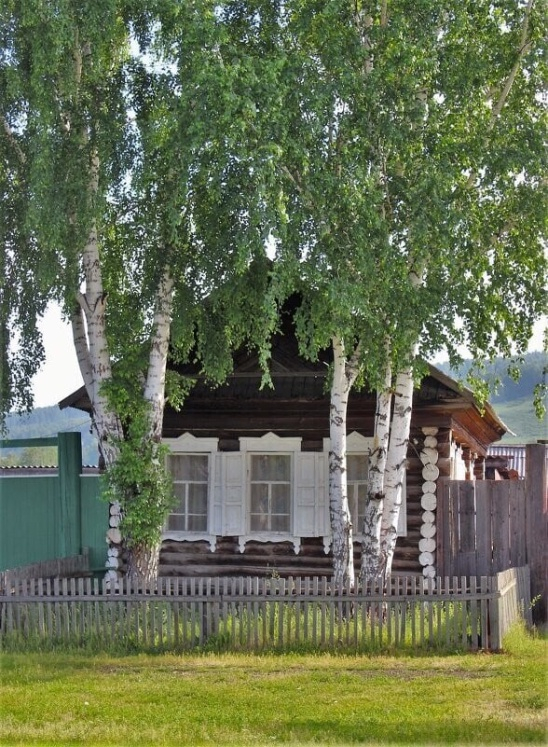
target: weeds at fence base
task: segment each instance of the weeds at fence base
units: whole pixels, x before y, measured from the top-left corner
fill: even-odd
[[[70,610],[63,603],[48,612],[48,625],[44,625],[45,613],[40,602],[22,607],[15,612],[9,631],[2,634],[2,649],[7,652],[72,651],[76,652],[124,654],[147,653],[221,653],[236,652],[313,654],[318,653],[367,654],[454,652],[481,648],[481,636],[465,619],[466,612],[460,604],[440,602],[436,615],[426,615],[421,605],[405,605],[387,610],[369,610],[359,605],[341,615],[335,611],[329,616],[321,608],[298,611],[289,603],[272,603],[263,611],[255,612],[244,607],[217,618],[215,627],[211,625],[211,618],[201,618],[194,613],[190,605],[178,604],[175,609],[172,604],[142,601],[138,608],[114,611],[112,607],[103,617],[96,617],[93,623],[72,604]]]

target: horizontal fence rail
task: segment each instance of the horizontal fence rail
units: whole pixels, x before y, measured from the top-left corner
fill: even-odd
[[[384,591],[375,584],[353,588],[334,587],[328,578],[165,578],[146,588],[123,578],[115,587],[94,579],[65,579],[19,580],[0,594],[0,636],[3,646],[93,646],[101,649],[122,648],[133,650],[237,650],[254,651],[277,650],[342,650],[367,651],[390,648],[413,649],[500,649],[505,631],[524,613],[528,603],[528,568],[506,570],[504,577],[462,577],[427,579],[420,577],[395,578]]]

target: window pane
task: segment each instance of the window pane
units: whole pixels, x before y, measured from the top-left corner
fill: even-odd
[[[285,515],[273,515],[271,519],[271,530],[281,532],[288,532],[290,528],[289,516]]]
[[[291,457],[288,455],[260,455],[251,455],[251,481],[290,481],[290,473]]]
[[[367,484],[361,484],[357,486],[358,496],[357,500],[358,508],[357,517],[356,532],[362,535],[363,531],[363,526],[365,515],[365,511],[367,495]]]
[[[176,506],[173,513],[168,517],[167,529],[173,531],[207,531],[208,472],[209,466],[209,459],[207,454],[178,454],[169,456],[169,465],[174,481],[174,493],[176,497]]]
[[[189,515],[188,520],[188,531],[193,531],[195,532],[200,531],[205,532],[207,529],[207,517],[204,513],[204,515]]]
[[[207,514],[207,485],[199,483],[192,483],[188,485],[189,492],[188,505],[188,512],[194,514]]]
[[[187,488],[186,484],[176,483],[173,485],[174,490],[174,494],[176,499],[176,503],[173,511],[177,513],[185,513],[185,499]]]
[[[291,455],[263,454],[252,454],[251,458],[250,509],[250,531],[266,531],[286,532],[290,531],[291,489]]]
[[[171,514],[168,518],[167,529],[171,531],[185,531],[185,516],[178,514]]]
[[[268,484],[262,483],[255,483],[251,485],[251,514],[268,514],[269,510],[268,497]]]
[[[359,481],[367,479],[368,469],[368,456],[365,454],[349,454],[347,457],[347,481]]]
[[[273,514],[289,514],[290,508],[290,486],[286,484],[272,484],[272,505],[271,509]]]
[[[169,467],[175,481],[190,481],[207,482],[208,478],[208,456],[200,454],[183,454],[179,455],[172,455],[169,459]]]
[[[252,512],[250,519],[250,525],[252,531],[269,531],[269,518],[267,514],[253,514]]]

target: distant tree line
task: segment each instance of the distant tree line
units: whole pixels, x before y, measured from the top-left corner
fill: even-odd
[[[467,377],[473,372],[476,376],[481,376],[488,386],[490,393],[489,400],[494,404],[503,403],[525,398],[533,399],[536,386],[548,383],[548,358],[545,352],[532,352],[525,355],[522,362],[509,361],[508,359],[497,357],[491,362],[485,364],[483,370],[479,371],[475,368],[472,360],[465,360],[458,369],[451,369],[449,363],[436,364],[439,369],[458,380],[466,381]]]

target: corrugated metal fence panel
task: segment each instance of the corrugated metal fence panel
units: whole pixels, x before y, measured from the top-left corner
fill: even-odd
[[[514,469],[518,472],[520,479],[525,479],[526,475],[526,447],[522,445],[512,446],[496,445],[498,446],[489,446],[487,453],[490,456],[504,456],[508,457],[508,466],[510,469]]]
[[[59,479],[57,475],[15,476],[0,479],[0,571],[63,557],[61,530]],[[74,516],[81,516],[81,548],[89,547],[90,569],[97,571],[105,569],[106,549],[105,535],[108,529],[109,513],[108,504],[100,498],[100,478],[97,474],[80,476],[80,495],[69,495],[70,500],[81,501],[80,511],[74,512]]]
[[[59,489],[57,476],[42,476],[38,477],[15,477],[3,478],[0,484],[0,571],[57,557],[59,549]]]

